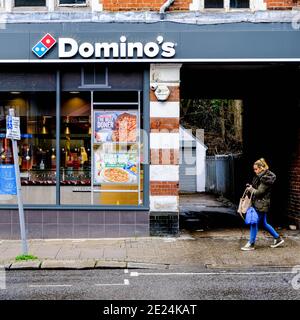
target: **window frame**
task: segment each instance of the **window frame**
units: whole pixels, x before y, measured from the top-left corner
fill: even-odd
[[[85,3],[81,3],[80,5],[80,3],[76,4],[77,3],[71,4],[65,4],[59,3],[62,1],[60,0],[56,0],[56,5],[58,8],[63,7],[75,8],[78,7],[89,7],[90,5],[90,0],[85,0]]]
[[[211,12],[244,12],[262,10],[266,10],[266,6],[265,2],[262,2],[265,0],[249,0],[249,7],[247,8],[231,8],[230,5],[230,0],[223,0],[224,6],[223,4],[223,8],[205,8],[205,0],[193,0],[191,4],[190,5],[190,11]]]
[[[28,10],[32,9],[35,10],[38,8],[45,8],[49,7],[47,6],[48,2],[47,0],[44,0],[45,4],[46,5],[37,5],[23,6],[25,5],[21,6],[16,6],[16,0],[14,0],[13,3],[13,8],[16,9],[21,9],[26,8]]]
[[[206,0],[200,0],[200,2],[203,2],[203,10],[206,11],[223,11],[225,10],[226,12],[231,11],[247,11],[251,10],[251,2],[253,2],[253,0],[249,0],[249,7],[245,8],[235,8],[230,6],[230,0],[223,0],[223,7],[217,8],[206,8],[205,5]]]

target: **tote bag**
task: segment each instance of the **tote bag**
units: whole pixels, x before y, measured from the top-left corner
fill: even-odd
[[[252,200],[253,192],[251,192],[250,198],[247,194],[247,188],[246,188],[243,194],[242,198],[240,198],[240,200],[237,212],[239,213],[243,220],[244,219],[245,221],[245,217],[244,217],[247,211],[251,206],[252,204]]]

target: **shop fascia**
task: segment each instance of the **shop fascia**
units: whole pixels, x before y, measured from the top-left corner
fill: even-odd
[[[165,42],[163,37],[159,35],[156,39],[156,42],[148,42],[144,44],[141,42],[127,42],[126,36],[120,36],[120,42],[110,42],[112,43],[104,42],[98,42],[94,43],[86,42],[79,44],[74,38],[59,38],[58,43],[58,52],[59,58],[70,58],[75,57],[78,53],[83,58],[89,58],[93,57],[98,58],[135,58],[133,57],[142,58],[145,56],[149,58],[154,58],[160,55],[165,58],[173,58],[176,52],[175,48],[176,44],[172,42]]]

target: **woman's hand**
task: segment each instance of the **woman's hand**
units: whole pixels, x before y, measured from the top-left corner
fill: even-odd
[[[256,190],[255,187],[254,189],[252,185],[248,185],[247,190],[249,192],[254,192]]]

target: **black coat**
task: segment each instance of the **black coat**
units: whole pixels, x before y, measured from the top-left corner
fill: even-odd
[[[254,177],[252,183],[252,188],[250,188],[250,192],[253,192],[253,200],[252,202],[255,209],[261,212],[268,212],[270,208],[271,193],[272,187],[276,179],[276,175],[272,172],[269,170],[267,170]]]

